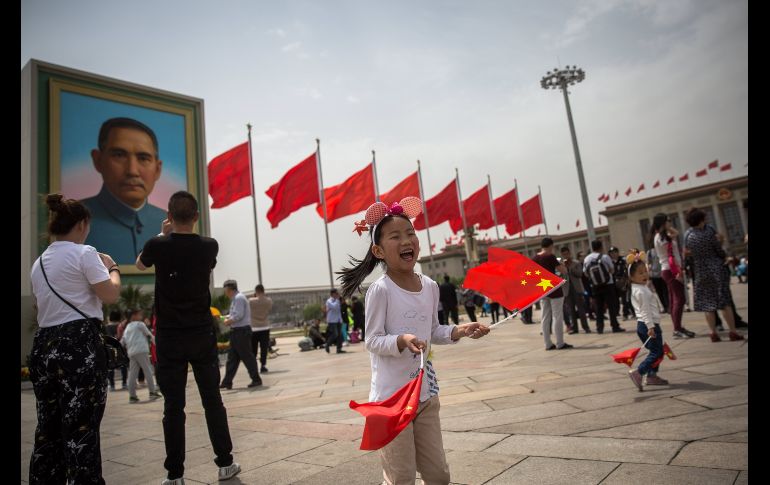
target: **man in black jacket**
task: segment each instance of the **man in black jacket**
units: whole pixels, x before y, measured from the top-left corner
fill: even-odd
[[[448,324],[449,316],[451,314],[452,321],[456,326],[459,322],[458,311],[458,303],[456,291],[456,287],[450,280],[449,275],[444,275],[444,282],[439,286],[440,292],[440,299],[443,309],[443,322],[439,322],[442,324]]]

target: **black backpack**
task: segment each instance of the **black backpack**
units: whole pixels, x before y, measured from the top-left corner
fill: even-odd
[[[592,260],[587,267],[587,273],[593,287],[602,287],[610,283],[610,274],[606,267],[601,263],[601,256]]]

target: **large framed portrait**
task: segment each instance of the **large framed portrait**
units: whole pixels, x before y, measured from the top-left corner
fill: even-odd
[[[201,215],[198,231],[207,235],[208,221],[203,134],[203,100],[54,66],[43,65],[38,68],[38,146],[47,148],[38,152],[38,194],[60,192],[66,197],[80,200],[92,211],[91,228],[86,243],[113,257],[124,275],[130,275],[138,283],[147,283],[153,276],[138,272],[134,264],[146,241],[159,233],[166,214],[168,198],[177,190],[186,190],[194,194],[200,203]],[[45,206],[38,211],[38,232],[45,234]],[[48,241],[40,241],[42,251]]]

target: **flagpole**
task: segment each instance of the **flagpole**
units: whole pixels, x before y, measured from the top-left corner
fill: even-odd
[[[375,150],[372,150],[372,158],[373,174],[375,190],[375,198],[376,202],[380,202],[379,193],[378,180],[376,162],[375,154]]]
[[[256,251],[258,275],[258,283],[262,285],[262,276],[260,252],[257,217],[256,200],[256,196],[254,184],[252,148],[252,144],[251,131],[252,125],[247,122],[248,138],[249,166],[249,178],[250,178],[253,212],[256,247]]]
[[[459,178],[459,171],[456,167],[456,184],[458,201],[463,225],[463,229],[464,235],[467,239],[467,228],[466,221],[461,193]]]
[[[542,197],[540,185],[538,185],[539,203],[541,211],[541,216],[543,220],[543,223],[545,227],[546,235],[548,235],[549,234],[546,220],[544,213],[544,208],[543,199]]]
[[[330,282],[330,288],[334,288],[334,283],[332,266],[330,248],[327,217],[327,210],[325,198],[322,174],[320,151],[320,139],[316,137],[317,147],[316,156],[318,173],[320,197],[323,209],[324,226],[327,250],[328,265]]]
[[[495,225],[495,228],[498,241],[500,238],[498,225],[492,192],[490,174],[487,175],[488,181],[488,192],[491,211],[493,217],[493,221]]]
[[[521,208],[520,199],[520,194],[518,191],[517,179],[515,177],[514,182],[515,182],[516,200],[517,209],[519,217],[521,231],[519,236],[524,240],[524,244],[525,256],[526,256],[528,252],[528,246],[525,233],[523,217]]]
[[[427,235],[429,248],[430,258],[432,264],[434,262],[433,255],[433,249],[430,236],[429,227],[429,223],[426,203],[424,195],[422,178],[421,171],[420,160],[417,160],[418,170],[418,179],[419,191],[423,210],[422,210],[424,217]]]

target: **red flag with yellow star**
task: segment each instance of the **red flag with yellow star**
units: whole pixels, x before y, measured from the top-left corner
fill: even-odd
[[[564,284],[564,280],[550,272],[530,259],[516,252],[499,248],[490,248],[488,253],[489,261],[469,270],[462,287],[470,288],[479,292],[509,309],[521,311],[529,307]]]
[[[631,367],[634,361],[642,348],[632,348],[611,356],[616,363],[620,363],[625,364]]]
[[[349,407],[358,412],[366,418],[360,450],[377,450],[391,442],[415,417],[418,409],[420,393],[424,370],[422,368],[417,377],[413,378],[404,386],[387,399],[383,401],[358,404],[354,401],[349,401]]]

